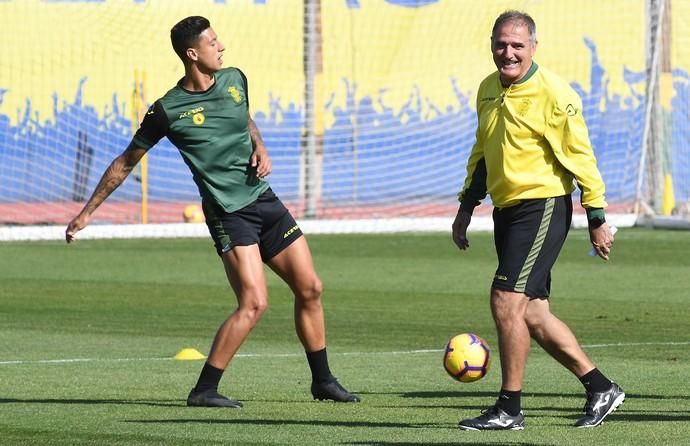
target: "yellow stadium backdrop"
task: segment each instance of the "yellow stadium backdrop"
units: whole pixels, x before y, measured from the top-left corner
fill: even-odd
[[[208,0],[152,0],[58,1],[20,0],[0,2],[3,44],[0,48],[2,87],[8,89],[0,110],[14,119],[16,110],[23,108],[28,97],[42,117],[50,117],[54,92],[61,97],[71,97],[80,78],[88,76],[83,100],[99,109],[110,103],[113,92],[125,99],[130,93],[135,68],[147,71],[150,97],[164,94],[183,74],[180,62],[170,47],[169,30],[176,21],[189,15],[206,15],[226,46],[225,64],[241,67],[251,79],[254,108],[267,109],[269,91],[290,103],[303,101],[303,0],[230,0],[221,3]],[[537,21],[539,45],[537,61],[588,87],[591,56],[581,40],[586,35],[596,42],[603,67],[611,76],[612,90],[627,94],[621,75],[623,65],[633,70],[644,69],[644,1],[624,0],[497,1],[443,0],[413,9],[382,0],[361,0],[355,9],[347,0],[322,0],[325,90],[342,93],[342,77],[357,79],[361,94],[377,94],[382,85],[400,87],[390,95],[391,106],[401,106],[415,84],[440,107],[453,100],[447,76],[460,78],[465,89],[474,90],[481,79],[493,69],[489,52],[490,29],[497,14],[508,8],[523,8]],[[673,26],[679,47],[674,65],[688,69],[690,62],[689,36],[681,27]],[[673,17],[690,16],[690,2],[674,1]]]
[[[90,0],[0,0],[0,27],[3,38],[0,48],[0,112],[6,139],[29,131],[50,122],[69,104],[87,108],[102,118],[119,106],[131,108],[136,73],[145,73],[144,102],[148,104],[165,93],[183,74],[182,65],[169,44],[170,26],[188,15],[206,15],[226,47],[224,65],[240,67],[249,77],[251,109],[279,126],[289,105],[300,114],[304,107],[304,5],[302,0]],[[471,109],[479,81],[493,70],[488,40],[495,16],[512,7],[531,13],[537,23],[538,49],[535,61],[559,73],[585,93],[604,89],[594,108],[605,109],[609,98],[616,98],[616,105],[632,110],[644,93],[646,17],[645,0],[552,0],[548,1],[404,0],[321,0],[324,108],[322,112],[327,130],[336,124],[338,111],[352,106],[349,102],[369,98],[374,109],[389,108],[397,113],[417,100],[424,121],[462,106],[458,97],[465,97]],[[690,40],[687,23],[690,12],[690,1],[671,0],[671,68],[687,73],[690,68]],[[69,196],[24,198],[6,185],[15,172],[5,169],[0,184],[0,204],[27,201],[71,201]],[[290,199],[299,200],[299,179],[290,180],[282,193]],[[673,86],[665,97],[665,107],[672,110]],[[350,184],[348,201],[356,202],[359,195]],[[686,90],[689,81],[681,76],[678,80]],[[95,185],[92,171],[87,186]],[[191,201],[183,196],[169,201]],[[620,202],[631,201],[621,193]],[[73,153],[65,163],[71,166]],[[104,165],[93,163],[95,171]],[[125,117],[131,112],[118,111]]]

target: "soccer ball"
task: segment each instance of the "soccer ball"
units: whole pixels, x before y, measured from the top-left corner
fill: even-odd
[[[491,352],[487,343],[480,337],[472,333],[463,333],[454,337],[448,342],[444,352],[443,363],[445,370],[453,379],[463,382],[471,382],[479,380],[486,375],[489,369],[491,360]]]

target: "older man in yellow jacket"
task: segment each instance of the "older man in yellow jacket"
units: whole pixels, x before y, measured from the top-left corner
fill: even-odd
[[[467,230],[473,210],[488,193],[493,203],[494,234],[498,265],[491,288],[491,309],[497,330],[502,372],[502,385],[496,404],[477,417],[460,421],[459,428],[466,430],[521,430],[525,426],[520,400],[525,366],[532,338],[553,357],[580,379],[586,390],[585,414],[574,424],[578,427],[596,427],[624,401],[625,394],[619,385],[609,380],[584,353],[569,327],[550,312],[549,304],[551,271],[570,228],[572,213],[571,194],[577,185],[581,191],[581,203],[587,212],[591,242],[598,255],[607,261],[613,242],[613,235],[605,219],[605,186],[597,167],[578,95],[566,82],[532,60],[537,44],[535,23],[529,15],[519,11],[506,11],[496,19],[492,32],[491,47],[497,71],[488,76],[480,85],[477,96],[478,125],[476,139],[467,164],[467,177],[459,194],[460,206],[453,225],[453,240],[462,251],[468,248]]]

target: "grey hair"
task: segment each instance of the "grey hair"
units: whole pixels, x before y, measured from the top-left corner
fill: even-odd
[[[493,40],[498,30],[506,23],[514,23],[520,25],[526,26],[528,30],[530,42],[534,45],[537,41],[536,36],[536,24],[530,15],[524,12],[516,10],[507,10],[498,16],[493,25],[491,39]]]

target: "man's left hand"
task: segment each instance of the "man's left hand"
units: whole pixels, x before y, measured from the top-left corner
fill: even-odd
[[[250,163],[252,167],[256,168],[256,174],[258,178],[263,178],[267,176],[271,173],[272,167],[272,163],[267,151],[264,146],[257,146],[254,150],[252,154],[250,159]]]
[[[596,228],[589,228],[590,238],[593,247],[597,255],[603,259],[608,261],[614,240],[614,236],[610,228],[606,222],[605,222]]]

